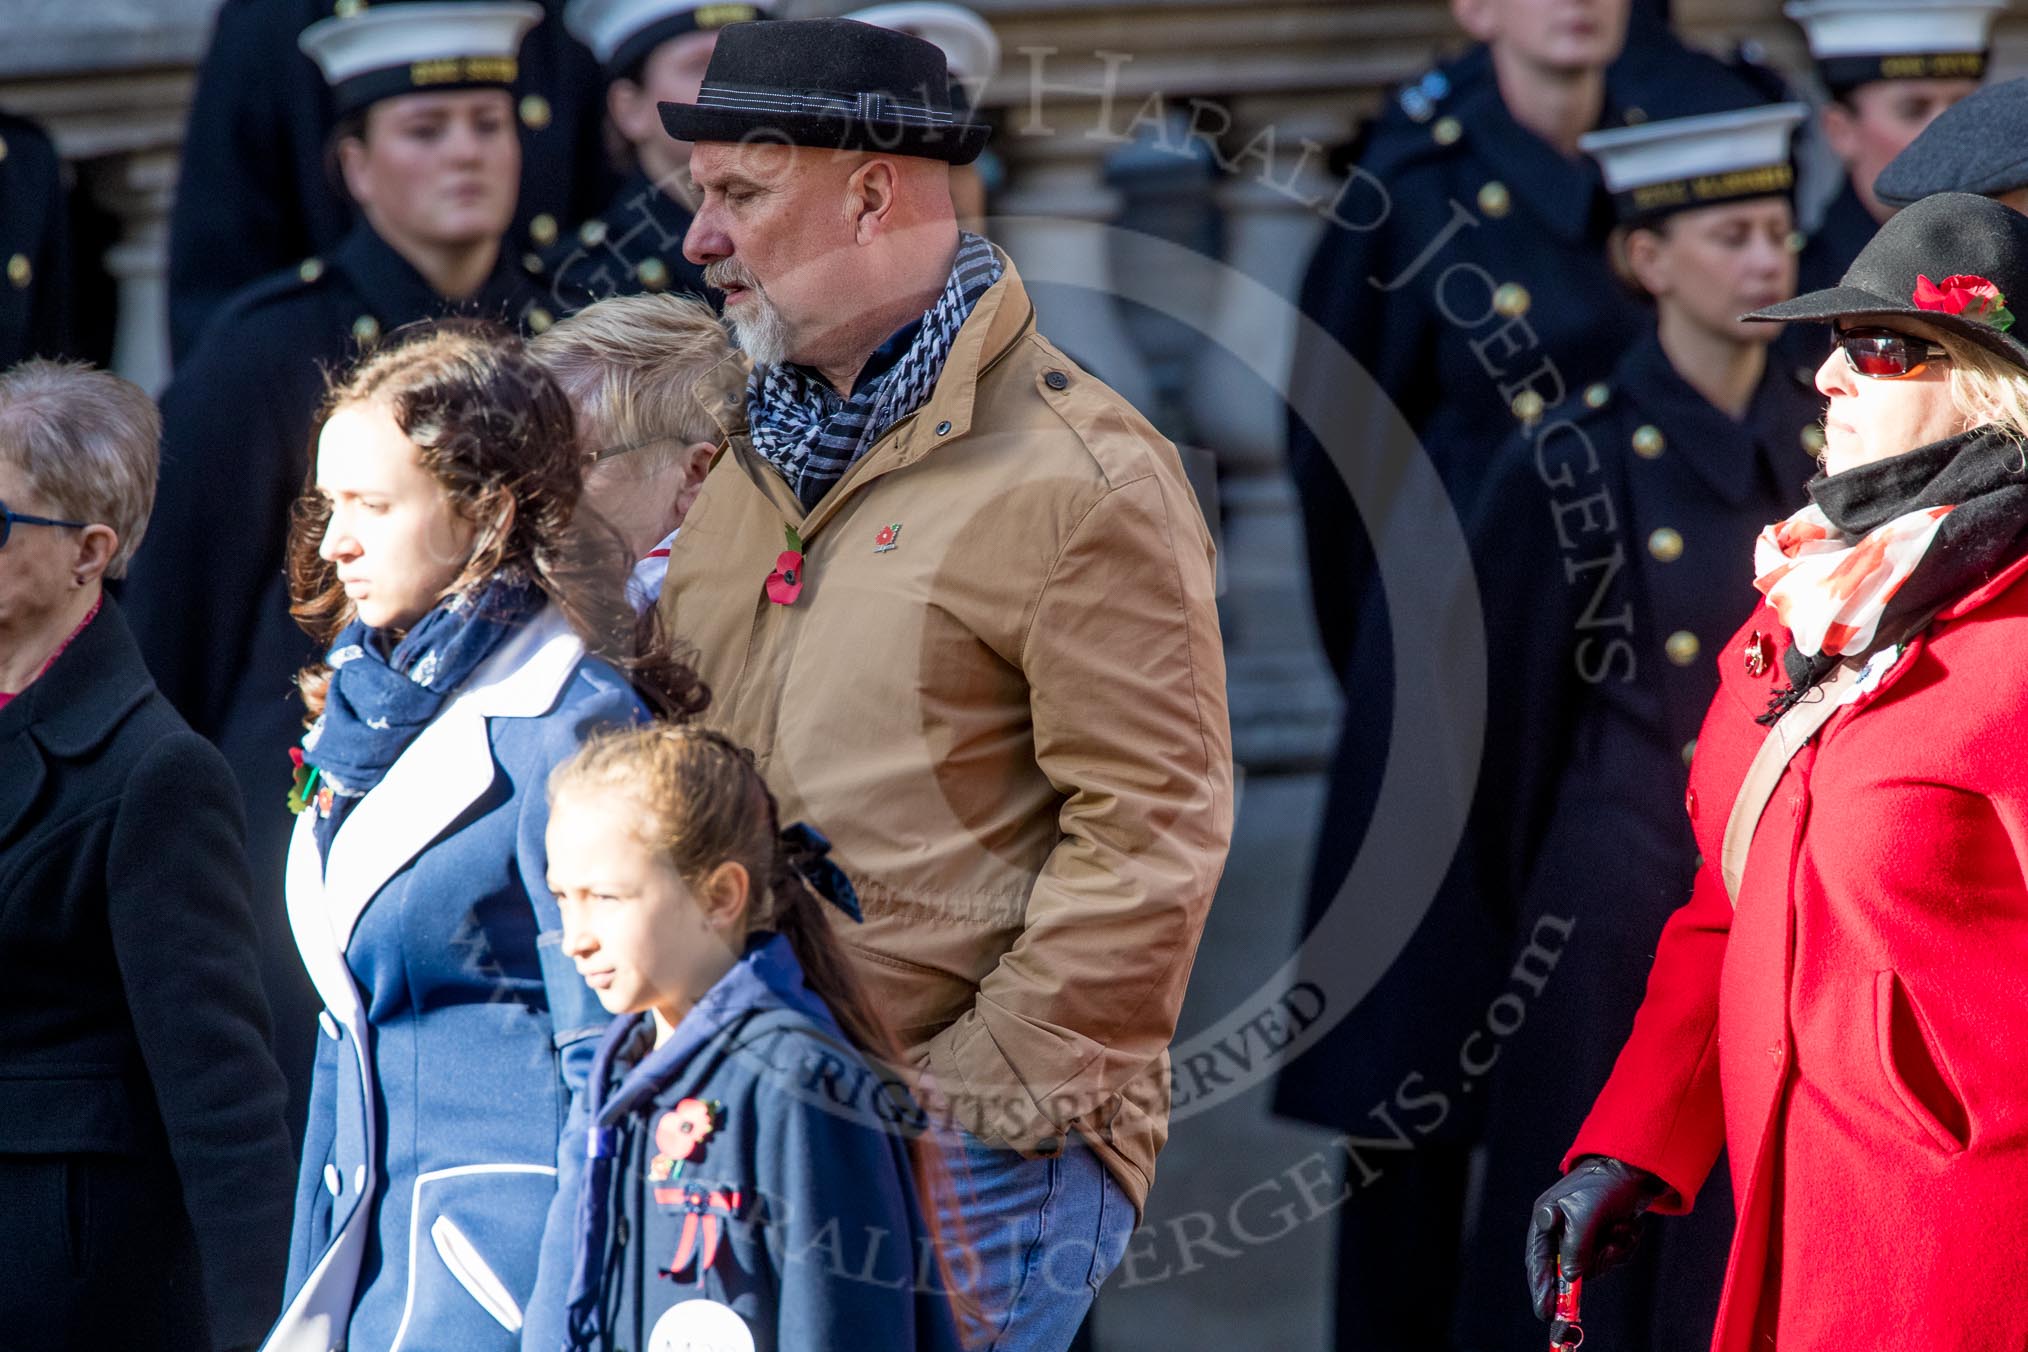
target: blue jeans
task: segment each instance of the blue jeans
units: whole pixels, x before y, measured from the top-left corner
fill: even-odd
[[[955,1280],[976,1302],[992,1336],[974,1345],[992,1352],[1063,1352],[1073,1339],[1101,1284],[1122,1260],[1136,1220],[1133,1203],[1083,1140],[1073,1134],[1061,1155],[1027,1160],[1013,1151],[990,1146],[954,1127],[944,1141],[944,1157],[953,1180],[941,1217]]]

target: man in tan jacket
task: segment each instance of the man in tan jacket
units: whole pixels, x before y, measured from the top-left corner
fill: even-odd
[[[916,1062],[925,1107],[950,1123],[967,1243],[984,1269],[978,1293],[1004,1348],[1063,1348],[1125,1247],[1168,1131],[1168,1046],[1229,839],[1233,804],[1230,744],[1209,535],[1172,446],[1132,408],[1036,332],[1034,307],[1006,255],[954,224],[947,172],[977,154],[986,130],[950,116],[941,51],[919,38],[827,18],[726,27],[697,104],[661,106],[670,134],[697,141],[691,165],[703,198],[684,251],[726,295],[726,317],[755,366],[742,411],[674,546],[662,610],[715,692],[710,719],[754,750],[787,820],[807,819],[829,835],[864,904],[865,922],[845,932],[865,980]]]

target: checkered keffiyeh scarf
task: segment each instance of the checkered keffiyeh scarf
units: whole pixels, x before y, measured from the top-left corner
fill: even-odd
[[[962,232],[952,272],[938,301],[926,312],[910,347],[886,372],[841,397],[815,370],[788,363],[753,371],[747,389],[750,437],[755,450],[780,471],[806,510],[813,507],[880,436],[926,401],[940,376],[954,338],[979,298],[1000,278],[1003,268],[992,246],[980,236]]]

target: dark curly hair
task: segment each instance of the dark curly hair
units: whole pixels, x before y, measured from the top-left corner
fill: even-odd
[[[332,564],[318,554],[331,509],[315,488],[314,449],[327,421],[341,408],[370,401],[383,403],[418,450],[421,466],[443,486],[454,509],[477,527],[472,549],[451,592],[473,588],[504,568],[523,567],[593,651],[626,674],[660,716],[682,720],[700,713],[709,703],[709,690],[663,631],[655,607],[637,616],[624,590],[632,562],[618,533],[593,513],[578,511],[582,480],[572,412],[563,393],[517,337],[492,323],[452,319],[407,326],[340,376],[333,376],[311,430],[311,469],[305,491],[294,506],[288,553],[293,617],[324,648],[356,614]],[[322,711],[331,671],[321,660],[300,672],[299,685],[311,718]]]

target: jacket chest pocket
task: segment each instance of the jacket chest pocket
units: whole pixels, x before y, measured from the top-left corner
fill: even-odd
[[[450,1347],[515,1346],[529,1296],[533,1293],[542,1232],[557,1178],[554,1166],[479,1163],[422,1174],[416,1179],[407,1258],[410,1272],[404,1311],[389,1352]]]

